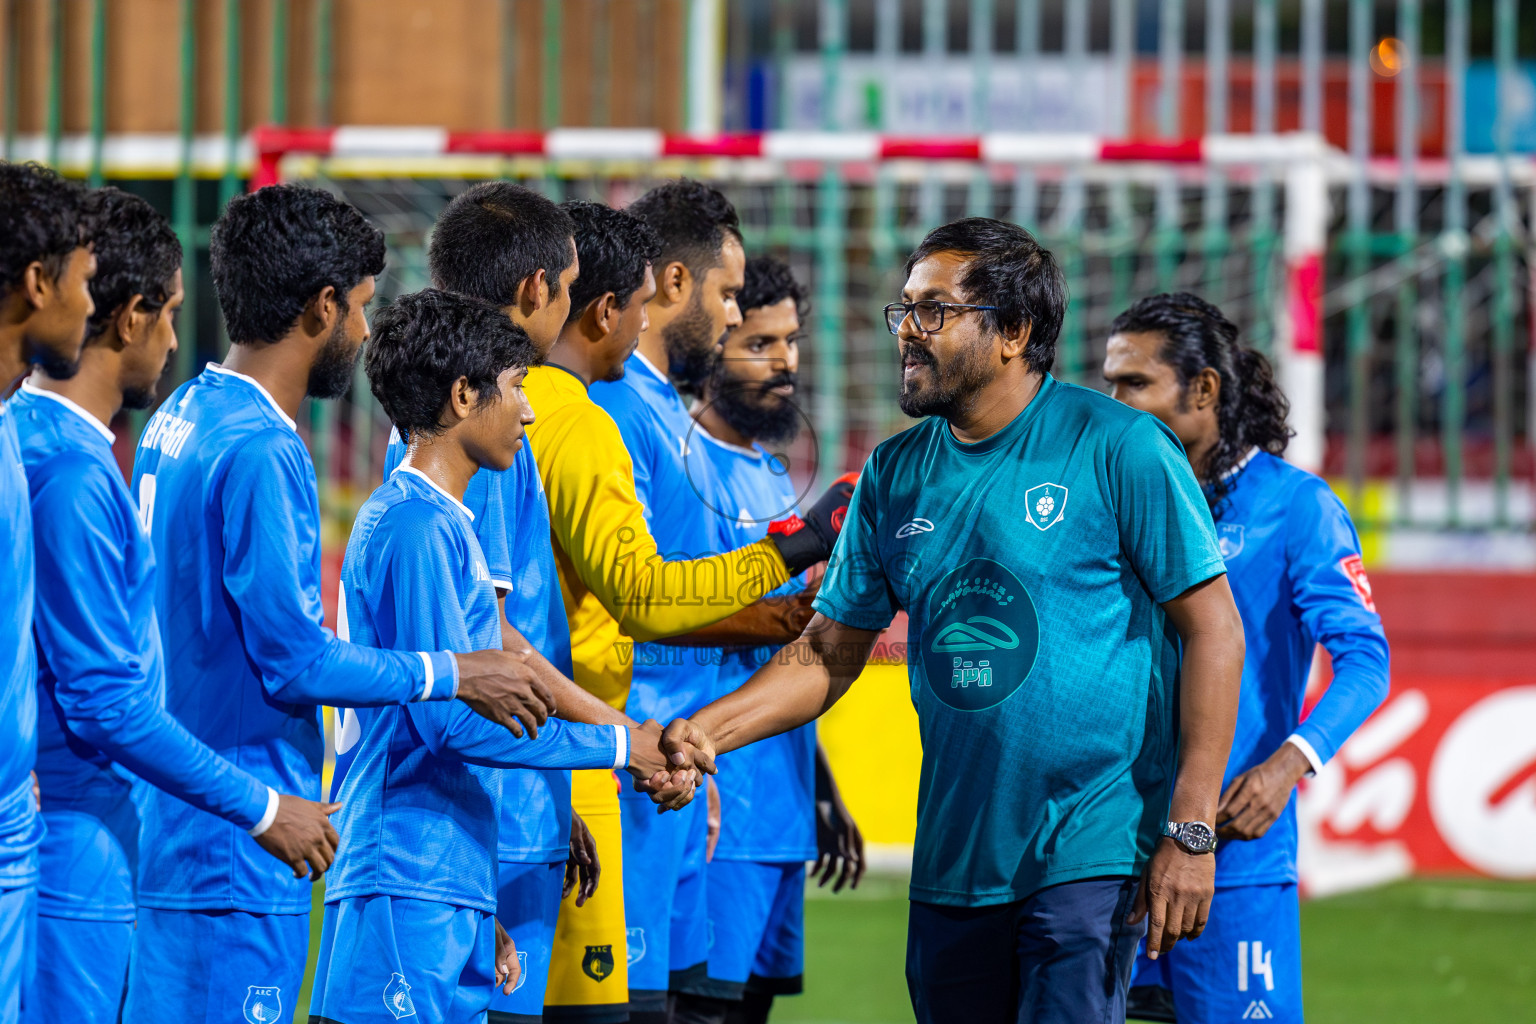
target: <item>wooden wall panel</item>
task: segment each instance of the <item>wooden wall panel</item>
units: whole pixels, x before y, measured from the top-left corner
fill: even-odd
[[[453,129],[493,128],[499,121],[501,19],[497,0],[441,0],[428,4],[396,0],[337,0],[335,27],[335,104],[333,116],[336,123],[443,125]]]
[[[323,117],[316,85],[319,0],[288,0],[290,30],[286,74],[289,123],[300,125],[323,123],[441,125],[460,130],[500,128],[539,129],[544,125],[545,0],[333,0],[331,116]],[[566,0],[561,6],[560,124],[681,128],[686,0]],[[112,133],[175,133],[179,123],[181,0],[108,0],[106,123]],[[17,130],[25,135],[45,130],[50,48],[50,0],[0,0],[0,13],[13,12],[0,27],[0,38],[20,37]],[[240,10],[241,128],[271,119],[272,23],[275,0],[244,0]],[[196,6],[197,131],[224,130],[224,1],[202,0]],[[62,112],[65,132],[86,132],[90,115],[91,0],[58,0],[64,18],[66,53]],[[509,11],[514,51],[511,90],[503,87],[502,48]]]

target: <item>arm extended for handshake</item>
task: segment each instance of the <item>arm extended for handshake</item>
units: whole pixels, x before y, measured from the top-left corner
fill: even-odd
[[[660,746],[675,768],[691,765],[713,774],[716,755],[803,725],[824,713],[847,691],[864,668],[878,633],[843,625],[818,613],[793,645],[790,656],[773,658],[741,687],[700,710],[690,719],[676,719],[664,729]],[[1234,729],[1244,652],[1241,621],[1224,574],[1198,584],[1165,604],[1163,609],[1183,641],[1179,750],[1170,814],[1174,820],[1214,820]],[[1214,857],[1188,853],[1167,838],[1160,840],[1145,873],[1130,922],[1149,921],[1148,950],[1154,956],[1171,948],[1178,939],[1198,936],[1205,925],[1214,891]]]

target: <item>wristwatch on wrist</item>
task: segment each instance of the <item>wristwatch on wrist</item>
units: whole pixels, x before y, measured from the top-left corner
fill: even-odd
[[[1187,822],[1166,822],[1162,834],[1172,839],[1191,854],[1210,854],[1216,849],[1216,836],[1212,826],[1202,821],[1191,821]]]

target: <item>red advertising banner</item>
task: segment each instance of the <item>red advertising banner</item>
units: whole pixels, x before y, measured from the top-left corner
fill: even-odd
[[[1315,778],[1304,781],[1299,801],[1299,867],[1304,891],[1317,895],[1381,883],[1413,873],[1462,873],[1508,878],[1536,878],[1536,680],[1438,677],[1395,677],[1389,698]]]

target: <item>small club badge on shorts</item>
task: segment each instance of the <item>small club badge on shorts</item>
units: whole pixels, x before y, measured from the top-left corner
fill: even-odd
[[[244,1017],[249,1024],[272,1024],[282,1017],[282,1008],[280,986],[259,986],[251,985],[248,989],[242,1008]]]
[[[585,946],[586,950],[582,963],[582,971],[595,981],[602,982],[614,972],[615,962],[611,944]]]
[[[631,966],[644,958],[646,951],[644,931],[641,927],[627,928],[626,937],[626,963]]]
[[[1025,492],[1025,513],[1030,522],[1042,531],[1048,530],[1063,518],[1068,496],[1068,488],[1059,484],[1047,482],[1030,488]]]
[[[389,981],[383,989],[382,997],[387,1009],[397,1020],[409,1016],[414,1016],[416,1013],[410,993],[411,987],[400,973],[392,973]]]
[[[519,977],[513,989],[513,995],[525,985],[528,977],[528,967],[527,965],[528,953],[520,949],[517,953],[517,957],[519,968]]]

